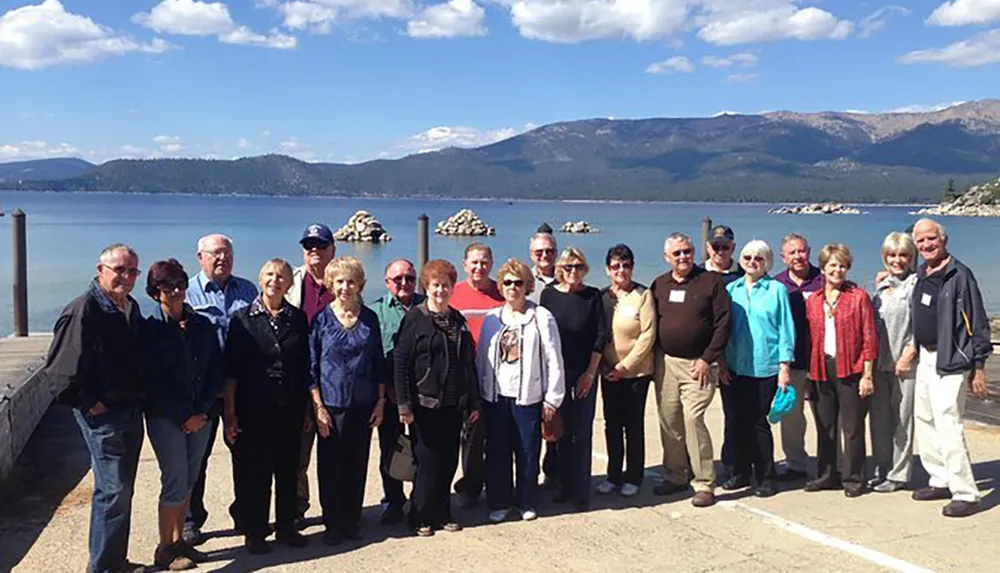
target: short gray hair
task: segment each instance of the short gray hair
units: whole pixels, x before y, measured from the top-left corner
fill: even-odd
[[[780,244],[780,248],[783,250],[787,243],[793,240],[798,240],[802,241],[807,250],[809,248],[809,244],[806,238],[802,235],[798,233],[793,233],[788,234],[783,237]]]
[[[915,223],[911,235],[914,240],[916,239],[915,233],[916,227],[923,223],[930,223],[935,229],[940,239],[944,242],[946,242],[948,238],[948,234],[944,225],[933,219],[929,218],[922,218]]]
[[[667,246],[671,240],[672,241],[682,242],[687,244],[693,248],[694,244],[690,237],[686,234],[681,232],[672,232],[666,239],[664,243],[664,250],[665,254],[668,250]]]
[[[394,265],[398,263],[405,263],[411,267],[415,269],[415,265],[408,259],[404,257],[400,257],[394,259],[390,261],[385,265],[384,272],[387,276],[390,268]]]
[[[550,233],[542,232],[538,232],[531,236],[529,241],[529,245],[537,240],[542,239],[549,241],[552,245],[554,249],[557,248],[557,241],[554,235]]]
[[[224,242],[231,248],[233,248],[233,241],[227,236],[222,234],[214,233],[201,237],[198,241],[197,248],[198,252],[206,251],[208,242],[213,239],[218,239]]]
[[[760,240],[752,240],[745,245],[741,251],[741,257],[747,255],[756,255],[761,256],[765,259],[764,264],[764,272],[767,273],[773,268],[774,260],[774,254],[772,249],[767,242]]]
[[[122,250],[127,251],[129,256],[138,260],[138,255],[136,251],[125,243],[114,243],[105,247],[101,252],[99,256],[99,262],[105,264],[110,257],[116,252]]]

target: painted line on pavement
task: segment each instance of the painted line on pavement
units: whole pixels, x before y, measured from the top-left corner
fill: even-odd
[[[858,544],[835,537],[781,517],[773,513],[750,506],[737,501],[720,501],[716,504],[731,511],[742,511],[760,519],[768,524],[818,544],[839,550],[873,563],[884,568],[902,573],[935,573],[934,571],[902,560]],[[650,469],[646,469],[644,473],[646,477],[657,478],[663,478],[662,472]],[[607,463],[608,459],[607,454],[593,449],[592,457]]]

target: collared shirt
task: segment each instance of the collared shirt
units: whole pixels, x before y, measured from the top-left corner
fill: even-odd
[[[378,397],[378,387],[386,383],[385,361],[378,318],[371,309],[362,306],[355,324],[346,328],[337,317],[333,309],[328,306],[316,315],[310,335],[310,388],[318,388],[324,405],[333,408],[368,407],[375,403]]]
[[[542,290],[546,287],[556,282],[554,276],[546,276],[539,273],[537,267],[533,267],[532,272],[535,279],[535,283],[533,292],[525,298],[539,304]]]
[[[229,326],[230,318],[235,312],[251,304],[258,295],[257,287],[248,280],[232,275],[223,288],[205,275],[204,271],[198,273],[189,286],[186,295],[186,302],[196,311],[210,320],[217,331],[221,347],[224,349]]]
[[[705,261],[705,269],[717,273],[723,281],[723,284],[727,286],[745,275],[745,271],[738,263],[735,259],[732,259],[730,267],[724,270],[717,269],[710,258]]]
[[[726,360],[730,369],[738,375],[759,378],[765,378],[777,375],[781,362],[791,362],[794,356],[795,332],[787,290],[782,284],[767,276],[762,277],[748,290],[745,276],[729,284],[727,290],[732,302],[731,334],[726,350]]]
[[[809,325],[806,315],[806,302],[812,294],[823,289],[825,280],[819,268],[810,264],[805,280],[799,285],[790,277],[790,271],[787,269],[775,276],[775,280],[785,285],[788,291],[792,315],[795,326],[796,340],[794,360],[792,368],[798,370],[808,370],[810,365],[810,334]]]
[[[825,344],[827,317],[827,306],[824,293],[818,293],[807,301],[807,318],[810,324],[811,348],[811,357],[809,373],[810,380],[821,382],[836,378],[843,379],[862,372],[866,361],[876,361],[878,351],[878,340],[875,323],[875,312],[869,296],[863,289],[852,283],[847,283],[842,289],[833,310],[833,318],[835,326],[835,352],[836,372],[827,372],[827,358],[825,350]]]
[[[407,311],[414,306],[421,304],[427,297],[418,293],[414,293],[409,307],[405,307],[398,297],[388,294],[374,301],[370,306],[371,310],[377,315],[380,326],[384,356],[389,357],[395,347],[398,337],[399,330],[403,319]]]
[[[305,313],[310,325],[316,314],[334,301],[335,297],[334,293],[326,288],[326,286],[315,280],[312,275],[307,272],[303,275],[302,288],[301,308]]]

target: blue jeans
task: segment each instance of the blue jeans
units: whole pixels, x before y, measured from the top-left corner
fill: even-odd
[[[484,402],[486,429],[486,484],[488,505],[491,510],[507,509],[514,506],[524,509],[535,509],[541,442],[542,403],[529,406],[518,406],[513,398],[498,396],[496,402]],[[516,489],[513,482],[513,463],[516,458],[517,472]]]
[[[188,435],[175,420],[168,418],[155,418],[151,417],[146,419],[148,436],[157,458],[161,473],[161,489],[159,502],[161,506],[172,507],[181,505],[189,498],[197,480],[211,433],[211,425],[207,424],[197,432]]]
[[[575,398],[568,392],[559,411],[564,423],[564,435],[558,442],[560,483],[564,494],[568,494],[573,503],[582,509],[589,504],[591,489],[590,484],[592,461],[593,428],[595,415],[597,387],[595,384],[588,395],[582,398]]]
[[[113,406],[103,414],[95,416],[75,408],[74,415],[91,455],[91,465],[95,481],[91,507],[91,517],[89,537],[90,573],[116,573],[125,565],[127,558],[135,478],[144,434],[142,414],[138,406]]]

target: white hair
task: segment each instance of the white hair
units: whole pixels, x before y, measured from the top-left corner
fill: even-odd
[[[233,248],[233,241],[228,236],[221,234],[210,234],[199,238],[197,245],[198,252],[207,251],[209,243],[214,240],[219,240],[227,244],[231,248]]]
[[[741,251],[741,258],[746,255],[755,256],[761,256],[765,259],[763,272],[768,273],[773,268],[774,258],[773,250],[768,243],[762,240],[751,240],[745,245]]]
[[[922,218],[915,223],[913,227],[912,238],[916,241],[916,228],[923,223],[928,223],[932,225],[937,233],[942,242],[946,242],[948,238],[947,230],[944,225],[930,218]]]
[[[99,256],[99,262],[106,265],[108,261],[117,251],[126,251],[129,256],[138,260],[138,255],[134,249],[123,243],[114,243],[105,247],[101,252]]]
[[[664,251],[665,253],[669,251],[668,246],[671,241],[681,242],[693,247],[694,245],[691,239],[687,234],[680,232],[675,232],[670,234],[667,238],[664,243]]]

